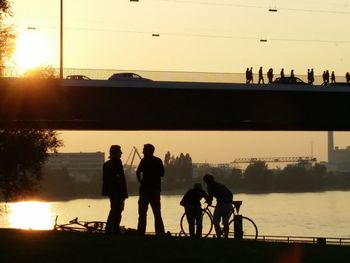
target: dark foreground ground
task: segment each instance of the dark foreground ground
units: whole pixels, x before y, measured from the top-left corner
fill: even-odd
[[[175,262],[208,262],[212,263],[229,262],[271,262],[275,263],[322,262],[350,262],[350,247],[342,246],[307,244],[293,244],[258,242],[237,242],[233,240],[226,240],[204,239],[200,240],[175,237],[161,237],[147,236],[143,237],[126,235],[120,236],[109,236],[102,234],[76,233],[45,231],[28,231],[0,229],[0,262],[28,262],[32,263],[71,262],[130,262],[155,263],[160,262],[164,263]]]

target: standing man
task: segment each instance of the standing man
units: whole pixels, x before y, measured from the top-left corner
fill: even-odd
[[[262,80],[262,85],[263,83],[264,85],[263,71],[262,67],[260,67],[259,71],[259,75],[258,84],[260,84]]]
[[[161,191],[161,179],[164,175],[164,167],[161,159],[154,156],[155,147],[151,144],[145,144],[143,150],[144,157],[141,161],[138,167],[136,172],[137,178],[140,184],[138,206],[139,204],[138,213],[139,211],[138,226],[138,232],[141,234],[145,234],[147,221],[147,215],[148,205],[150,204],[154,215],[155,229],[156,235],[164,235],[165,231],[163,221],[161,215],[160,193]]]
[[[109,151],[110,157],[109,155],[110,160],[106,161],[103,166],[103,184],[102,195],[109,197],[110,201],[110,209],[106,225],[106,233],[119,233],[120,223],[121,219],[121,215],[124,208],[124,201],[128,196],[126,183],[123,166],[120,158],[122,154],[121,147],[118,145],[112,145]]]
[[[274,69],[270,68],[267,73],[268,81],[269,84],[272,84],[273,82],[273,70]]]
[[[222,219],[224,233],[224,237],[227,238],[229,231],[229,220],[232,213],[232,207],[233,195],[231,191],[224,185],[215,181],[213,176],[211,174],[207,174],[202,178],[207,185],[208,191],[208,196],[207,201],[210,206],[211,203],[214,196],[216,199],[216,206],[213,215],[213,221],[217,237],[217,238],[221,238],[221,233],[220,222]]]

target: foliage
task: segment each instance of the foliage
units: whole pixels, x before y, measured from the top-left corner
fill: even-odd
[[[187,153],[186,155],[182,153],[181,152],[180,156],[175,157],[168,151],[165,156],[164,160],[165,174],[166,174],[165,179],[167,183],[167,185],[171,187],[172,184],[177,184],[181,182],[185,182],[191,179],[192,179],[192,175],[193,171],[192,166],[192,160],[191,156]]]
[[[11,2],[12,1],[6,0],[0,0],[0,19],[3,19],[5,16],[12,15]]]
[[[51,130],[22,128],[7,128],[5,129],[0,129],[0,189],[6,201],[27,196],[33,193],[36,189],[41,178],[41,168],[48,156],[48,152],[56,152],[58,148],[63,145],[56,132]]]
[[[11,4],[11,2],[7,0],[0,0],[0,77],[2,76],[4,64],[12,55],[15,49],[15,45],[16,35],[12,26],[8,25],[6,25],[4,21],[5,17],[10,16],[12,15]]]
[[[41,79],[49,79],[58,78],[58,76],[55,70],[55,69],[50,66],[46,67],[39,67],[28,70],[24,75],[24,77],[30,78]]]
[[[268,168],[267,164],[261,161],[257,161],[250,164],[249,164],[244,173],[244,177],[246,181],[246,182],[252,189],[256,190],[265,189],[269,189],[271,182],[272,177],[272,173]]]

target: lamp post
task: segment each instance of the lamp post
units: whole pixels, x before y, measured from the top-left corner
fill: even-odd
[[[60,0],[60,70],[59,75],[60,79],[63,79],[63,0]]]

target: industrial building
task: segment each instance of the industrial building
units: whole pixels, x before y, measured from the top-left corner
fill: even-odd
[[[338,146],[334,147],[334,135],[332,131],[328,131],[328,158],[327,169],[330,171],[339,172],[343,172],[345,173],[350,172],[350,146],[345,147],[347,148],[341,149]]]
[[[93,175],[102,174],[102,167],[105,161],[105,153],[101,152],[94,152],[86,153],[80,152],[78,153],[58,153],[50,154],[48,159],[44,166],[50,169],[67,169],[69,175],[73,177],[78,181],[89,181]]]

